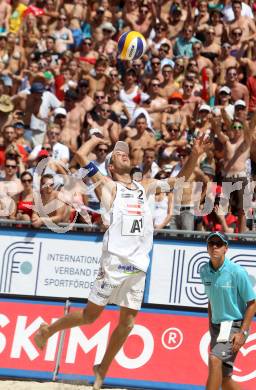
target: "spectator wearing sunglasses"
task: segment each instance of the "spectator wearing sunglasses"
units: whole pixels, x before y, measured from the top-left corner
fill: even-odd
[[[226,80],[225,84],[230,88],[231,92],[231,97],[233,101],[242,100],[246,101],[245,102],[247,107],[249,106],[249,92],[247,87],[243,84],[239,82],[238,75],[238,71],[236,67],[229,67],[226,72]]]
[[[242,38],[247,41],[251,40],[255,40],[256,34],[256,29],[255,22],[251,18],[246,16],[242,16],[242,1],[238,0],[236,1],[232,1],[232,8],[234,15],[234,19],[230,22],[227,23],[228,31],[228,35],[231,40],[232,35],[231,33],[235,28],[240,29],[240,30],[242,34]]]
[[[250,131],[246,122],[241,122],[235,119],[231,124],[226,134],[220,129],[220,124],[215,122],[213,126],[213,130],[222,144],[225,152],[225,159],[223,162],[223,172],[222,170],[223,181],[234,184],[239,182],[240,189],[235,190],[230,194],[225,195],[227,199],[230,199],[230,203],[232,207],[232,213],[235,209],[238,217],[238,229],[240,233],[246,232],[246,218],[244,210],[244,191],[248,183],[248,178],[249,174],[248,169],[248,161],[250,158],[250,151],[253,138],[253,133]]]

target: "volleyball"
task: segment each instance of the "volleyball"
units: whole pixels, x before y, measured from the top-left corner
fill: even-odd
[[[118,55],[121,60],[133,60],[138,59],[143,56],[146,50],[147,46],[146,41],[144,37],[141,33],[134,31],[129,31],[131,32],[126,32],[121,35],[118,41]]]

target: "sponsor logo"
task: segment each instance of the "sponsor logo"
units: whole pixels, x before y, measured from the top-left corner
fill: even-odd
[[[136,274],[140,272],[140,270],[139,270],[134,266],[130,264],[127,264],[123,265],[118,265],[118,268],[117,269],[122,272],[126,274]]]

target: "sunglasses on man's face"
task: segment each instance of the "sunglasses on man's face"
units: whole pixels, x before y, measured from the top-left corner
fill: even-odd
[[[32,179],[22,179],[21,182],[24,183],[32,183]]]
[[[225,245],[226,244],[222,241],[209,241],[208,244],[208,246],[212,247],[215,246],[218,248],[219,248]]]
[[[13,165],[7,164],[5,166],[6,168],[10,168],[14,169],[17,168],[17,165]]]

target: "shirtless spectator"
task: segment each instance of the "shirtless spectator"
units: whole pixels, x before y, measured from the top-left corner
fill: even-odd
[[[143,159],[144,150],[151,148],[155,148],[156,141],[152,134],[147,129],[147,123],[146,119],[144,115],[139,115],[136,119],[135,123],[135,127],[136,133],[134,136],[130,137],[125,140],[129,145],[130,149],[131,162],[132,166],[137,166],[141,164]]]
[[[68,147],[60,142],[61,132],[60,126],[58,124],[54,123],[49,125],[48,124],[47,134],[48,142],[51,147],[52,151],[52,159],[58,161],[59,161],[65,164],[69,162],[70,155]],[[38,154],[42,149],[42,144],[36,146],[35,147],[32,151],[29,156],[29,161],[33,161],[37,158]]]
[[[251,18],[246,16],[242,16],[242,1],[238,0],[233,0],[232,3],[232,7],[234,14],[234,20],[228,23],[228,30],[229,38],[231,35],[231,31],[235,28],[240,28],[242,32],[242,35],[243,39],[248,41],[251,40],[255,40],[256,36],[256,31],[255,22]]]
[[[78,146],[77,141],[81,131],[83,125],[86,112],[85,113],[84,107],[78,102],[79,98],[78,93],[72,90],[68,90],[65,94],[65,108],[67,112],[67,115],[64,127],[61,133],[61,140],[72,152],[76,151]]]
[[[227,134],[225,134],[221,131],[220,122],[218,121],[213,122],[213,129],[219,140],[224,145],[225,157],[222,175],[223,177],[223,182],[228,182],[234,184],[239,182],[240,188],[225,196],[230,196],[231,204],[236,207],[238,214],[238,229],[240,233],[246,232],[246,216],[244,210],[243,197],[245,188],[248,183],[247,161],[250,157],[250,151],[254,129],[249,129],[246,124],[235,119],[228,130]]]
[[[249,92],[247,87],[239,82],[238,79],[238,75],[237,68],[233,67],[229,67],[227,70],[226,75],[226,85],[230,88],[231,92],[231,95],[233,102],[240,99],[245,101],[248,108],[249,104]]]
[[[8,217],[12,218],[15,214],[15,198],[22,190],[22,185],[20,180],[17,176],[18,170],[18,164],[17,159],[13,156],[7,156],[4,167],[4,172],[3,177],[0,178],[0,217]]]
[[[183,29],[184,24],[184,20],[182,18],[182,10],[179,4],[173,4],[170,8],[168,22],[168,31],[169,39],[171,40],[175,40]]]
[[[55,210],[49,213],[47,217],[40,215],[40,212],[34,211],[33,212],[31,220],[32,222],[32,227],[39,228],[43,226],[48,222],[52,222],[56,224],[63,222],[69,222],[69,219],[71,208],[64,203],[58,199],[58,191],[54,190],[54,178],[51,174],[46,174],[41,177],[40,193],[37,195],[41,197],[41,201],[44,207],[47,207],[47,204],[51,202],[55,206],[54,208]],[[35,207],[37,207],[37,199],[38,198],[34,199]]]
[[[117,55],[117,43],[116,41],[112,39],[116,33],[116,29],[115,28],[111,22],[104,22],[100,27],[102,31],[103,34],[103,38],[98,47],[98,53],[114,57]]]
[[[0,33],[3,33],[8,31],[9,29],[9,19],[11,15],[11,7],[9,3],[5,0],[0,0]]]
[[[219,59],[220,69],[220,83],[223,84],[225,83],[226,76],[227,70],[228,69],[231,67],[236,68],[237,64],[237,61],[235,57],[231,56],[230,51],[231,53],[231,44],[228,42],[224,42],[221,47],[221,51]]]
[[[125,4],[123,10],[122,19],[125,21],[126,25],[130,26],[134,24],[135,24],[138,19],[139,15],[139,4],[137,0],[125,0]]]
[[[202,50],[202,44],[199,42],[195,42],[194,44],[193,42],[192,48],[193,54],[192,59],[195,60],[198,66],[198,69],[201,74],[202,69],[207,67],[212,68],[213,66],[212,61],[207,58],[202,55],[201,56]]]
[[[183,105],[182,110],[184,114],[185,115],[191,117],[195,110],[196,106],[197,106],[202,103],[202,101],[201,97],[193,95],[195,84],[193,81],[186,78],[185,78],[182,85],[183,97]]]
[[[109,77],[104,73],[106,73],[107,65],[105,59],[100,58],[96,60],[95,67],[95,76],[91,75],[86,76],[85,79],[88,79],[89,83],[89,94],[92,98],[93,97],[95,92],[100,91],[105,91],[110,81]]]
[[[157,22],[154,28],[155,32],[155,36],[151,44],[152,51],[153,53],[157,53],[163,43],[166,43],[169,47],[168,55],[171,57],[173,57],[172,47],[172,43],[168,38],[168,26],[166,23],[162,22]]]
[[[159,89],[160,85],[160,81],[157,78],[153,78],[150,83],[149,88],[149,93],[150,97],[148,105],[145,105],[145,107],[148,113],[149,113],[152,120],[152,125],[155,130],[160,130],[161,128],[162,119],[164,110],[168,107],[168,101],[162,97],[161,98]]]
[[[90,113],[87,114],[87,118],[86,119],[89,126],[89,128],[98,128],[102,134],[105,141],[107,141],[109,146],[113,145],[117,142],[119,138],[120,128],[118,124],[109,118],[111,111],[110,105],[107,103],[103,103],[100,108],[98,119],[93,119],[90,114]]]
[[[89,84],[88,80],[84,79],[80,79],[78,82],[77,88],[78,98],[78,103],[85,112],[87,112],[91,110],[93,108],[94,104],[93,99],[89,96],[88,91],[89,93]]]
[[[153,18],[152,11],[152,2],[149,3],[140,5],[138,10],[138,14],[137,18],[129,18],[129,14],[128,17],[129,19],[128,24],[129,26],[132,30],[140,32],[142,34],[147,38],[148,38],[150,32],[152,27]]]
[[[160,94],[163,98],[168,99],[168,98],[177,88],[174,83],[173,76],[173,69],[171,65],[165,64],[162,68],[163,81],[160,85]]]
[[[173,123],[179,123],[182,131],[183,130],[184,130],[186,126],[186,117],[183,112],[182,108],[183,102],[183,97],[181,93],[177,92],[173,92],[168,99],[168,107],[165,111],[162,117],[162,132],[165,137],[167,133],[167,128],[168,124]]]

